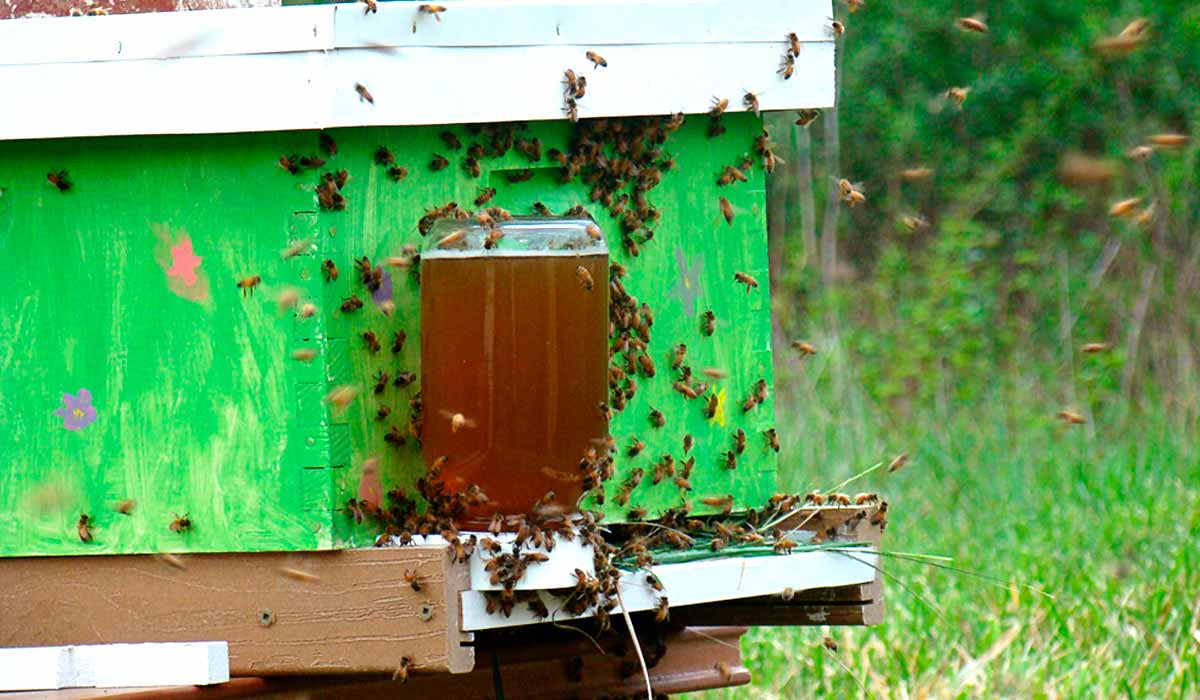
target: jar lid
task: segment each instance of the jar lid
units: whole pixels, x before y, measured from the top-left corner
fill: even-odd
[[[465,218],[441,218],[431,226],[422,246],[421,260],[451,257],[515,256],[520,257],[569,256],[607,254],[608,248],[599,226],[589,218],[543,217],[513,217],[506,220],[493,220],[487,214]]]

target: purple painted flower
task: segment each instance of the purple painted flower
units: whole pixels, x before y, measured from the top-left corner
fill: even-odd
[[[382,275],[380,287],[375,291],[371,295],[373,301],[376,305],[380,305],[388,301],[392,301],[393,297],[393,287],[390,273],[386,270],[382,270]]]
[[[96,409],[92,404],[92,396],[86,388],[81,388],[76,397],[65,393],[62,399],[63,407],[56,410],[53,414],[63,419],[63,427],[68,430],[77,431],[95,421],[97,417]]]

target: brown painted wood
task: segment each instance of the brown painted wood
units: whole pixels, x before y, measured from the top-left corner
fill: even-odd
[[[465,566],[452,565],[443,546],[431,546],[302,553],[212,554],[182,556],[170,559],[159,556],[42,557],[0,559],[0,609],[5,613],[0,628],[0,647],[163,641],[229,641],[231,675],[392,673],[404,655],[428,670],[462,672],[473,668],[473,650],[460,644],[472,637],[459,631],[458,593],[468,586]],[[422,590],[416,593],[403,579],[407,569],[420,575]]]

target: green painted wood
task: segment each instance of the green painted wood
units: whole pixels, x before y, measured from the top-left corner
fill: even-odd
[[[7,341],[0,350],[0,547],[0,555],[316,549],[369,544],[375,532],[354,524],[342,510],[347,499],[373,491],[363,478],[363,461],[378,456],[382,488],[409,487],[424,470],[415,440],[397,450],[382,439],[391,425],[407,428],[410,400],[420,384],[372,393],[372,378],[381,370],[419,372],[419,288],[415,275],[393,270],[394,316],[384,317],[355,278],[352,259],[365,254],[376,262],[420,241],[415,222],[425,210],[455,200],[468,207],[482,186],[497,187],[496,204],[520,214],[538,199],[557,212],[583,202],[615,242],[619,229],[578,183],[560,186],[546,161],[528,183],[508,183],[503,172],[531,166],[517,151],[484,162],[481,178],[471,178],[459,165],[465,155],[447,150],[434,127],[336,129],[339,154],[324,167],[349,171],[345,212],[319,212],[314,191],[319,171],[290,175],[276,164],[283,153],[317,154],[316,132],[0,143],[0,329]],[[703,117],[692,117],[665,145],[678,164],[649,195],[663,218],[636,261],[612,244],[612,257],[630,267],[627,289],[655,310],[651,350],[658,372],[613,419],[612,433],[623,448],[635,436],[648,444],[642,456],[620,459],[605,507],[611,520],[625,515],[611,498],[630,471],[670,452],[680,461],[682,433],[696,437],[693,507],[705,496],[734,495],[739,505],[759,505],[773,489],[776,460],[760,435],[773,421],[772,401],[744,415],[739,405],[759,378],[772,383],[763,172],[755,166],[748,182],[717,188],[719,171],[751,150],[762,123],[750,114],[726,115],[726,135],[708,140]],[[689,402],[671,389],[670,349],[686,342],[689,365],[729,370],[717,419],[705,420],[699,400]],[[81,388],[90,390],[97,420],[75,432],[53,412]],[[668,480],[654,487],[647,477],[632,502],[653,512],[680,504],[680,491]],[[185,235],[201,260],[195,286],[166,274]],[[534,123],[524,133],[542,138],[544,148],[566,148],[570,123]],[[320,309],[311,319],[276,310],[276,298],[287,287]],[[387,145],[411,174],[397,184],[371,158],[378,145]],[[748,432],[748,446],[735,471],[726,470],[722,458],[738,425]],[[322,402],[331,386],[356,385],[359,398],[342,411]],[[94,517],[94,542],[81,543],[74,526],[81,511]],[[46,181],[47,171],[67,169],[75,187],[62,194]],[[738,210],[733,226],[725,225],[716,200],[723,193]],[[717,314],[717,333],[703,337],[698,314],[709,308]],[[175,514],[189,513],[195,528],[184,535],[167,529]],[[244,298],[235,283],[250,274],[263,277],[253,296]],[[749,293],[732,279],[736,270],[754,275],[763,286]],[[329,257],[342,271],[337,282],[325,283],[319,269]],[[433,173],[426,165],[435,152],[451,157],[452,167]],[[360,311],[345,314],[338,306],[353,292],[366,302]],[[372,356],[361,339],[365,330],[376,332],[384,349]],[[390,352],[392,333],[403,328],[409,338],[398,357]],[[307,254],[284,260],[281,249],[310,239]],[[666,414],[667,426],[652,429],[647,417],[651,406]],[[138,501],[131,515],[116,514],[112,504],[125,498]],[[302,347],[318,352],[311,364],[291,358]],[[391,407],[389,421],[374,420],[380,404]],[[454,128],[465,146],[473,137],[466,128]]]

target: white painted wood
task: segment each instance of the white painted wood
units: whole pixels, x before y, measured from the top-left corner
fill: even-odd
[[[67,647],[31,647],[29,648],[0,648],[0,691],[9,691],[55,689],[65,687],[70,677],[70,655]]]
[[[309,129],[342,126],[432,124],[563,119],[560,83],[564,64],[580,66],[583,47],[535,47],[516,51],[493,47],[457,49],[412,48],[397,52],[367,49],[72,64],[55,64],[0,67],[0,90],[17,108],[0,110],[0,140],[129,134],[217,133]],[[830,106],[833,92],[833,44],[808,44],[797,61],[797,76],[785,82],[774,73],[782,47],[772,44],[685,45],[616,47],[608,53],[610,67],[589,72],[588,94],[579,104],[580,117],[668,114],[679,110],[691,114],[706,112],[714,95],[730,98],[730,111],[741,111],[743,90],[757,91],[763,110]],[[354,89],[360,81],[375,97],[374,105],[360,99]]]
[[[781,556],[729,558],[656,566],[651,569],[665,587],[662,594],[657,593],[647,584],[645,571],[622,574],[621,596],[630,612],[649,610],[657,607],[660,596],[667,596],[671,608],[712,602],[777,594],[789,587],[796,591],[867,583],[874,580],[879,558],[877,554],[810,551]],[[524,604],[514,607],[511,617],[486,612],[487,603],[482,591],[471,590],[461,593],[463,629],[469,631],[502,628],[549,622],[535,618]],[[551,620],[576,619],[573,615],[559,609],[560,600],[540,591],[540,596],[551,612]],[[579,617],[590,617],[591,611]]]
[[[448,9],[437,18],[418,12],[419,3],[380,2],[378,14],[364,14],[362,4],[336,5],[335,44],[337,48],[369,46],[429,46],[454,47],[582,45],[599,50],[610,46],[632,44],[757,42],[782,42],[788,32],[796,32],[801,41],[823,41],[831,39],[827,29],[832,12],[830,0],[758,0],[750,11],[738,4],[709,0],[497,0],[440,1]]]
[[[593,559],[594,549],[577,538],[569,540],[555,534],[555,544],[548,561],[529,564],[523,577],[515,586],[515,590],[534,590],[572,587],[577,580],[574,574],[575,569],[583,570],[588,576],[594,576],[595,572]],[[469,562],[471,589],[476,590],[500,590],[504,586],[490,583],[490,573],[484,568],[492,556],[478,547]],[[492,537],[502,543],[505,553],[511,553],[511,543],[515,538],[515,533],[503,533],[497,537],[486,533],[476,533],[478,537]],[[547,552],[542,548],[523,548],[522,552]]]
[[[134,60],[373,47],[513,47],[555,45],[579,45],[598,50],[614,45],[647,44],[782,42],[786,33],[795,31],[803,42],[829,41],[830,0],[760,0],[752,12],[719,0],[660,0],[650,3],[633,0],[444,0],[440,20],[418,11],[419,3],[379,2],[377,14],[365,14],[361,3],[59,18],[38,18],[0,24],[0,65]]]
[[[224,641],[206,642],[88,645],[21,648],[0,648],[0,691],[17,690],[44,690],[74,687],[125,687],[207,685],[227,682],[229,678],[228,644]]]
[[[714,95],[729,98],[731,111],[740,110],[743,91],[757,92],[764,111],[832,105],[835,49],[828,27],[830,0],[765,0],[750,10],[723,0],[664,0],[636,5],[630,0],[471,0],[449,3],[441,21],[422,15],[415,34],[411,30],[418,3],[380,2],[378,14],[364,16],[362,4],[240,9],[95,17],[22,20],[0,23],[0,140],[81,136],[245,132],[370,125],[449,124],[494,121],[562,119],[561,72],[569,67],[588,77],[588,95],[578,102],[580,117],[706,112]],[[784,81],[776,73],[790,29],[805,39],[792,80]],[[593,69],[584,54],[597,49],[610,61],[607,68]],[[354,84],[363,83],[375,97],[374,106],[358,98]]]
[[[58,18],[42,18],[0,22],[0,66],[135,60],[325,50],[333,47],[333,11],[330,5],[254,8]]]
[[[580,118],[628,115],[664,115],[680,111],[690,114],[707,112],[715,95],[730,99],[730,111],[744,111],[741,99],[746,90],[759,94],[760,106],[765,110],[831,106],[833,90],[833,44],[825,43],[807,44],[797,61],[796,77],[785,81],[776,74],[783,44],[739,43],[716,46],[695,44],[619,46],[605,51],[610,66],[592,71],[583,56],[586,46],[538,46],[517,51],[494,47],[456,49],[410,48],[397,53],[363,50],[339,51],[330,55],[334,94],[328,121],[330,126],[409,124],[564,119],[562,85],[564,68],[571,67],[588,78],[587,95],[577,103]],[[355,82],[365,84],[376,100],[373,105],[359,99],[354,91]]]

